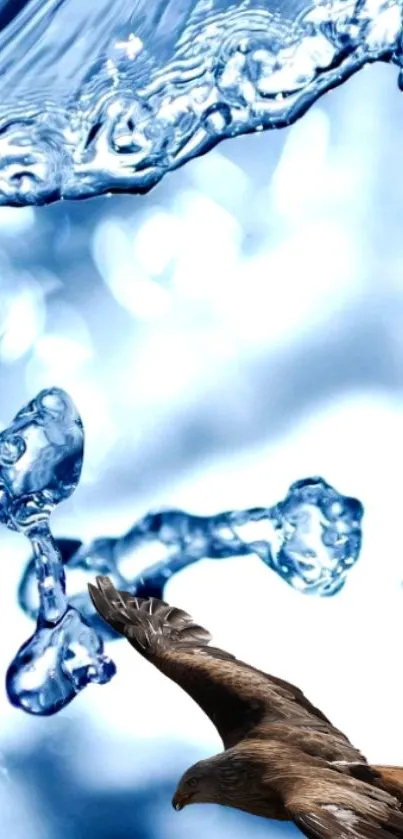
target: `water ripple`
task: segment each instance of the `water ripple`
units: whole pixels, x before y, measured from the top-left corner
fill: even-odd
[[[246,0],[242,4],[221,0],[146,0],[100,0],[95,4],[84,4],[79,0],[29,0],[13,18],[4,3],[0,47],[1,104],[0,109],[0,203],[13,205],[42,204],[62,198],[77,199],[109,192],[146,192],[166,174],[229,136],[292,124],[322,93],[344,81],[367,62],[391,59],[399,64],[402,10],[397,0],[322,0],[317,3],[269,0]]]

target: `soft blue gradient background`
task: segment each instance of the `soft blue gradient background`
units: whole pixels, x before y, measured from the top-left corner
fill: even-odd
[[[177,505],[196,513],[274,503],[294,479],[319,473],[343,493],[359,497],[365,505],[363,552],[342,593],[331,600],[310,599],[293,591],[256,559],[205,561],[175,577],[167,588],[168,599],[191,612],[214,632],[215,642],[260,667],[298,683],[374,762],[403,763],[401,640],[402,636],[403,570],[401,541],[403,390],[403,172],[402,159],[403,107],[392,66],[373,66],[324,99],[290,130],[241,138],[225,144],[170,176],[146,197],[117,197],[39,209],[0,209],[0,421],[5,426],[17,410],[43,386],[64,386],[75,400],[85,422],[87,446],[82,480],[74,496],[54,514],[54,535],[84,538],[118,534],[151,507]],[[297,831],[216,807],[194,807],[176,815],[169,804],[178,776],[194,761],[221,748],[214,728],[187,696],[152,669],[124,643],[109,645],[120,670],[110,686],[92,686],[62,713],[50,719],[33,719],[10,707],[0,691],[0,837],[6,839],[200,839],[258,839]],[[22,535],[0,532],[2,575],[0,673],[33,627],[17,608],[16,587],[28,551]]]

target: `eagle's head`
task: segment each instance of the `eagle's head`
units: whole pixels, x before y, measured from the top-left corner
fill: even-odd
[[[172,803],[174,809],[180,810],[189,804],[198,803],[208,803],[225,804],[229,806],[240,806],[235,804],[248,780],[248,766],[238,757],[232,756],[228,751],[208,759],[200,761],[188,769],[179,781]]]
[[[174,796],[172,800],[172,804],[175,810],[180,810],[191,803],[207,803],[216,801],[216,784],[214,774],[214,767],[209,766],[210,761],[205,760],[197,763],[191,767],[184,773],[177,786]]]

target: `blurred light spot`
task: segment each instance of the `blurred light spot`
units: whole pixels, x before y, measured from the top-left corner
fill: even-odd
[[[49,300],[48,309],[48,320],[51,328],[35,342],[34,357],[37,362],[47,369],[50,375],[57,376],[63,373],[70,373],[77,372],[94,357],[91,337],[85,320],[73,306],[56,297]]]
[[[321,197],[326,191],[327,158],[330,136],[330,125],[329,118],[325,112],[319,108],[315,108],[291,128],[284,145],[281,157],[271,182],[271,196],[273,209],[284,216],[294,217],[299,216],[310,206],[316,209]]]
[[[199,301],[210,301],[224,295],[229,306],[231,302],[234,268],[239,263],[242,234],[242,229],[235,216],[206,195],[189,190],[179,195],[175,203],[175,211],[181,222],[181,238],[173,275],[172,284],[175,290],[179,290],[188,297],[195,298]]]
[[[134,355],[132,363],[132,380],[136,382],[136,395],[139,402],[151,405],[164,405],[169,401],[179,401],[184,405],[191,394],[200,389],[200,378],[205,372],[205,359],[197,332],[188,336],[181,330],[177,332],[164,330],[147,336],[141,347],[141,355]]]
[[[255,346],[272,346],[283,342],[294,341],[297,333],[312,328],[314,323],[326,319],[332,312],[339,311],[361,286],[361,273],[354,242],[339,225],[324,222],[312,224],[297,235],[285,239],[274,248],[243,262],[238,268],[237,275],[232,281],[231,299],[229,303],[217,295],[215,303],[227,325],[234,329],[237,337]]]
[[[131,253],[128,238],[123,228],[116,219],[103,219],[96,227],[93,235],[92,248],[93,257],[96,265],[106,283],[109,275],[113,270],[116,260],[120,263],[124,264],[130,259]]]
[[[35,221],[35,215],[34,208],[30,206],[22,207],[14,207],[0,206],[0,230],[2,234],[14,236],[26,231],[34,225]]]
[[[47,333],[38,339],[35,345],[35,354],[38,360],[48,367],[49,373],[52,369],[57,375],[59,372],[76,370],[92,358],[92,352],[90,348],[83,345],[72,338],[62,336],[58,334]]]
[[[250,179],[243,169],[219,151],[213,150],[208,154],[193,161],[189,164],[186,173],[199,191],[215,201],[234,208],[244,200],[250,185]]]
[[[146,273],[153,275],[162,274],[174,257],[179,243],[180,225],[177,219],[171,214],[162,210],[157,210],[146,218],[135,235],[133,243],[133,254],[136,261]]]
[[[129,238],[119,224],[112,220],[104,220],[95,229],[92,246],[94,260],[97,267],[106,284],[117,301],[122,307],[141,320],[151,320],[160,318],[166,311],[170,303],[170,295],[160,284],[143,272],[140,266],[134,262],[131,244]]]
[[[133,277],[132,271],[128,265],[124,272],[118,269],[110,275],[108,285],[118,303],[135,316],[141,320],[151,320],[159,318],[164,314],[169,303],[168,293],[154,280],[136,270],[135,277]]]
[[[13,363],[26,354],[31,348],[43,330],[45,318],[45,303],[43,291],[38,283],[28,277],[23,279],[12,278],[9,285],[6,289],[0,287],[0,358],[5,363]],[[12,288],[11,282],[15,282],[15,292]]]
[[[63,283],[61,279],[45,267],[42,265],[35,270],[35,276],[40,284],[43,293],[45,297],[51,297],[56,292],[60,292],[63,288]]]
[[[53,298],[49,298],[47,318],[51,328],[36,340],[32,354],[25,370],[25,378],[29,394],[44,387],[56,385],[66,389],[75,400],[74,391],[80,386],[84,388],[86,395],[90,394],[91,388],[89,380],[94,374],[92,363],[94,354],[91,338],[88,327],[84,319],[74,307],[60,299],[58,295]]]

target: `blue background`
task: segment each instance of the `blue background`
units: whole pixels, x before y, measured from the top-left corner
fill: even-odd
[[[358,496],[365,506],[363,551],[342,593],[327,601],[295,593],[255,557],[203,562],[178,574],[167,586],[167,599],[192,613],[213,632],[215,642],[260,668],[296,682],[373,762],[402,763],[401,682],[402,547],[401,542],[403,365],[402,104],[393,67],[374,65],[319,102],[291,129],[230,140],[167,178],[148,196],[106,198],[35,209],[0,208],[0,419],[2,428],[41,387],[63,386],[75,400],[86,426],[86,452],[82,480],[74,495],[53,516],[54,535],[84,538],[120,534],[149,509],[174,505],[199,514],[272,503],[283,497],[292,480],[318,473],[344,494]],[[180,839],[189,836],[240,839],[297,832],[292,826],[278,825],[212,806],[192,807],[177,815],[169,804],[178,778],[192,762],[221,749],[216,731],[190,699],[120,641],[108,647],[119,669],[109,686],[91,686],[63,712],[49,719],[32,718],[11,707],[0,691],[0,837],[18,839]],[[33,627],[16,605],[16,588],[28,551],[23,537],[3,530],[0,535],[2,567],[0,673]],[[156,558],[139,556],[140,566]]]

